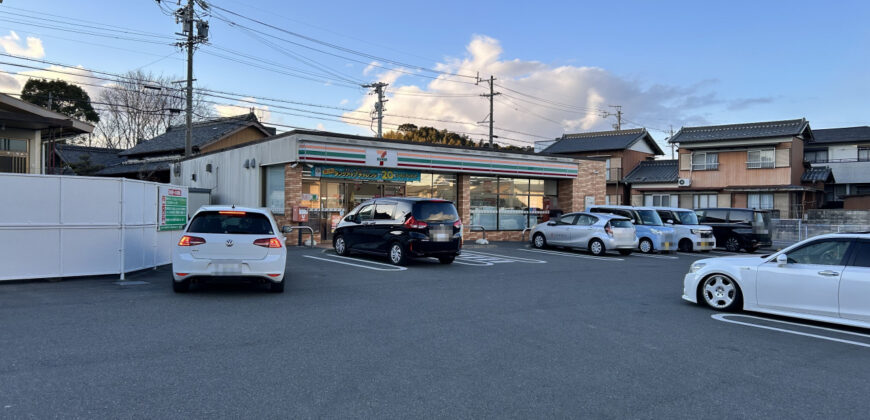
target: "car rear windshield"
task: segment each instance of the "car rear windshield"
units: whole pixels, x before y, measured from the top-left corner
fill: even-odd
[[[662,226],[663,224],[661,219],[656,211],[652,210],[636,210],[639,215],[641,219],[642,224],[645,225]]]
[[[634,225],[628,220],[624,219],[613,219],[609,222],[613,228],[630,228]]]
[[[269,219],[265,214],[239,211],[205,211],[197,214],[190,223],[188,233],[221,234],[242,234],[273,235],[274,233]]]
[[[678,211],[674,212],[677,216],[679,220],[678,221],[679,224],[688,225],[698,225],[699,223],[697,215],[691,211]]]
[[[459,218],[455,206],[450,202],[419,202],[414,205],[413,212],[413,217],[418,220],[431,222],[454,221]]]

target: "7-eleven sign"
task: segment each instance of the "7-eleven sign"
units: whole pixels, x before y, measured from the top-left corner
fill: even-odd
[[[375,167],[384,167],[393,168],[397,167],[397,152],[392,150],[380,149],[366,149],[366,166]]]

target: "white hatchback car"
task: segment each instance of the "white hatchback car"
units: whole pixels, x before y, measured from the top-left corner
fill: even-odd
[[[186,227],[182,236],[172,252],[172,266],[173,288],[174,292],[186,292],[192,282],[204,280],[210,277],[221,277],[225,279],[237,278],[243,280],[252,280],[269,284],[270,291],[280,293],[284,292],[284,283],[286,260],[285,239],[270,212],[264,209],[246,208],[232,206],[204,206],[197,211]]]
[[[716,310],[747,310],[866,328],[870,328],[870,233],[845,233],[823,235],[811,238],[769,255],[747,257],[743,256],[703,259],[691,264],[690,273],[684,277],[683,299],[696,303],[703,302]]]

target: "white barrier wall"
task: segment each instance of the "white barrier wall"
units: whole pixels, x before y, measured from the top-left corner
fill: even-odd
[[[177,242],[181,231],[157,231],[158,201],[158,186],[163,184],[125,179],[48,175],[0,174],[0,281],[7,280],[118,274],[170,263],[170,247]]]

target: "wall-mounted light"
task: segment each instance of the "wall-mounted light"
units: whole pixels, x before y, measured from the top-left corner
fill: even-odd
[[[249,169],[250,167],[250,160],[245,159],[243,166],[245,169]]]
[[[205,168],[206,172],[211,173],[212,171],[212,164],[210,163],[208,163]]]
[[[251,158],[250,163],[251,168],[254,169],[256,168],[256,162],[255,158]]]

